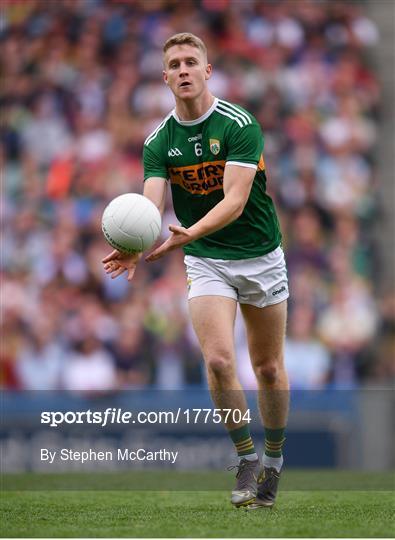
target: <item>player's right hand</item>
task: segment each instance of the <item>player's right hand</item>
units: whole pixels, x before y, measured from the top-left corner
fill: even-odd
[[[107,274],[111,274],[111,278],[113,279],[119,276],[125,272],[127,272],[127,277],[128,281],[131,281],[134,275],[137,264],[142,256],[142,253],[138,253],[132,254],[123,253],[117,250],[113,250],[113,251],[101,260],[104,266],[104,269]]]

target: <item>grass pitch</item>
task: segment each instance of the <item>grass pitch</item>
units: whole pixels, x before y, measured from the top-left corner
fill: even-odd
[[[395,537],[394,511],[395,507],[394,491],[376,489],[373,481],[373,489],[362,491],[346,491],[348,485],[343,485],[343,490],[330,490],[294,491],[283,489],[274,508],[250,512],[232,507],[229,502],[229,491],[127,491],[123,490],[91,491],[76,490],[30,491],[2,491],[1,502],[1,537],[216,537]],[[316,473],[300,473],[286,472],[289,479],[293,474],[302,478]],[[342,473],[331,473],[341,480]],[[185,476],[189,473],[175,473]]]

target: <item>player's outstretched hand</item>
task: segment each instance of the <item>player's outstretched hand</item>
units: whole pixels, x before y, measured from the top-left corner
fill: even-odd
[[[183,246],[187,244],[193,240],[191,233],[186,228],[179,226],[170,225],[168,230],[172,233],[167,240],[163,243],[148,256],[144,259],[148,262],[152,262],[162,257],[170,251]]]
[[[132,254],[123,253],[117,250],[113,250],[109,255],[102,259],[102,262],[104,266],[104,269],[107,274],[111,274],[111,278],[114,279],[122,274],[127,270],[127,277],[128,281],[132,280],[138,262],[142,256],[142,253],[138,253]]]

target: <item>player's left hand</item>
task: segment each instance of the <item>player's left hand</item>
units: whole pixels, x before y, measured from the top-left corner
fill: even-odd
[[[167,240],[163,243],[148,256],[144,259],[148,262],[151,262],[157,260],[165,255],[169,252],[175,249],[183,246],[187,244],[193,240],[192,234],[185,228],[180,226],[170,225],[168,230],[172,233]]]

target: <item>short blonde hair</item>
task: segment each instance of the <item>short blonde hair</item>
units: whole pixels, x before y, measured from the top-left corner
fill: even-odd
[[[179,33],[174,35],[167,39],[163,47],[163,54],[166,54],[167,50],[176,45],[185,45],[183,44],[189,45],[195,47],[200,50],[203,54],[207,62],[207,49],[203,41],[198,37],[191,33],[186,32],[184,33]]]

